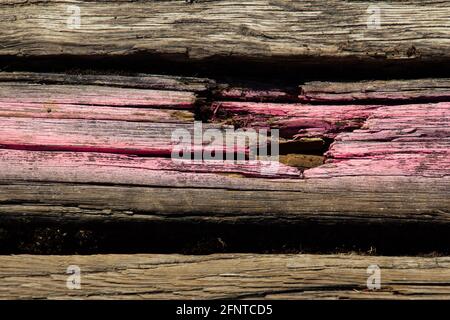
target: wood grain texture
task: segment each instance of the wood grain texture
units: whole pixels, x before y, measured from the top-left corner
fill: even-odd
[[[450,79],[445,78],[441,79],[387,80],[348,82],[325,82],[318,81],[306,83],[300,86],[300,92],[299,99],[303,102],[328,102],[332,103],[343,102],[349,103],[353,102],[378,101],[385,102],[387,101],[401,103],[424,100],[450,100]]]
[[[427,154],[420,153],[420,150],[412,150],[409,147],[408,152],[402,153],[395,153],[395,149],[390,155],[387,150],[383,155],[370,155],[355,157],[350,157],[343,159],[335,159],[331,158],[324,164],[308,170],[304,171],[304,177],[309,178],[328,178],[334,176],[363,176],[369,174],[375,176],[426,176],[438,178],[450,175],[450,166],[448,149],[444,152],[431,152]],[[361,148],[358,155],[367,151]]]
[[[305,177],[322,177],[347,174],[352,175],[428,175],[438,177],[448,175],[450,148],[449,140],[450,106],[448,102],[421,104],[397,105],[319,105],[277,103],[231,102],[214,102],[211,107],[213,114],[213,121],[231,123],[246,127],[279,128],[282,138],[301,141],[306,138],[334,138],[334,142],[326,153],[327,160],[324,165],[305,171]]]
[[[224,83],[218,83],[213,91],[214,100],[221,101],[238,101],[271,102],[290,102],[292,103],[300,101],[299,94],[302,91],[298,88],[286,87],[274,87],[270,85],[258,83],[249,83],[245,85],[236,85]]]
[[[80,221],[96,221],[107,224],[110,220],[121,221],[159,221],[224,222],[228,221],[256,223],[268,223],[275,220],[287,223],[317,223],[330,225],[348,222],[362,222],[368,225],[382,221],[386,227],[394,223],[430,223],[448,226],[450,222],[449,177],[434,178],[378,176],[351,176],[297,180],[293,179],[246,179],[229,176],[219,177],[200,174],[198,178],[186,179],[176,179],[166,176],[153,180],[148,176],[145,187],[114,186],[24,181],[18,182],[3,179],[0,191],[0,215],[5,220],[17,219],[24,221],[50,220],[57,223],[66,223],[73,219]]]
[[[450,130],[449,126],[450,120],[450,103],[441,103],[437,104],[420,105],[420,104],[389,107],[383,107],[376,109],[364,123],[361,128],[349,133],[345,132],[336,136],[336,141],[331,147],[328,153],[331,158],[351,158],[372,155],[395,154],[413,153],[434,155],[441,154],[448,154],[450,149],[449,144]]]
[[[157,75],[142,75],[126,76],[114,75],[41,73],[19,72],[0,72],[0,116],[7,117],[66,119],[109,120],[144,122],[193,122],[195,105],[198,99],[196,94],[208,90],[213,85],[213,81],[206,79]]]
[[[20,102],[4,103],[0,102],[0,117],[34,118],[59,119],[74,119],[97,120],[128,121],[138,122],[187,123],[194,121],[194,112],[187,110],[165,109],[149,108],[143,107],[138,109],[123,107],[117,108],[117,106],[113,107],[78,104],[67,104],[58,102],[54,100],[49,103],[40,103],[36,104],[27,102],[24,103]]]
[[[450,112],[450,102],[419,104],[412,104],[387,106],[383,105],[318,105],[291,103],[265,103],[228,101],[230,102],[213,102],[211,106],[212,115],[212,121],[233,124],[243,127],[252,127],[275,128],[280,129],[280,135],[285,138],[331,138],[342,139],[358,141],[362,132],[353,130],[361,128],[366,128],[366,134],[371,136],[373,140],[393,140],[409,133],[410,138],[414,136],[418,139],[435,138],[444,138],[449,136],[448,127]]]
[[[11,124],[11,126],[5,123],[1,145],[5,148],[56,150],[100,151],[107,152],[150,154],[161,156],[169,156],[172,148],[171,134],[176,128],[193,131],[194,111],[197,98],[194,92],[184,90],[191,89],[200,90],[199,84],[205,88],[200,80],[198,86],[195,79],[174,77],[160,76],[143,76],[135,77],[87,75],[69,76],[62,74],[2,73],[0,77],[0,116],[2,120]]]
[[[182,91],[203,92],[215,86],[214,80],[204,78],[161,75],[139,74],[128,75],[94,74],[77,74],[55,73],[19,72],[0,72],[0,82],[9,83],[13,83],[17,82],[22,83],[54,84],[77,85],[89,85],[130,88],[176,91]],[[133,91],[136,93],[141,93],[144,91]],[[190,95],[183,95],[187,97]],[[170,95],[170,92],[166,94]]]
[[[56,83],[43,85],[22,83],[22,78],[45,80],[43,75],[22,75],[18,78],[4,74],[0,113],[0,145],[10,150],[1,150],[0,191],[0,214],[5,220],[18,219],[30,221],[39,219],[66,222],[70,220],[123,221],[163,221],[169,217],[171,221],[251,221],[255,223],[267,223],[275,219],[289,223],[320,223],[331,224],[360,221],[366,223],[422,223],[449,224],[449,120],[450,107],[448,102],[409,104],[405,105],[320,104],[214,101],[206,107],[213,112],[212,123],[203,124],[204,128],[231,128],[228,123],[251,127],[281,128],[284,137],[295,141],[314,138],[334,138],[325,164],[301,172],[296,168],[279,165],[278,170],[262,172],[262,163],[239,165],[227,163],[177,164],[162,158],[170,155],[173,148],[171,133],[176,129],[194,130],[193,122],[137,122],[138,118],[128,114],[123,117],[123,109],[145,110],[157,91],[153,112],[173,112],[173,105],[165,110],[167,94],[182,104],[196,97],[193,91],[120,88],[116,91],[95,82],[67,85],[59,74],[49,77]],[[60,116],[53,119],[39,118],[36,114],[49,98],[61,105]],[[108,109],[108,118],[117,115],[115,119],[99,120],[97,113]],[[157,158],[132,157],[133,153]],[[13,111],[22,113],[21,117],[11,117]],[[96,112],[82,112],[85,106]],[[72,120],[75,110],[79,116]]]
[[[350,59],[357,61],[374,59],[436,61],[448,60],[450,50],[450,25],[449,18],[450,6],[448,2],[435,0],[402,2],[386,1],[377,5],[380,11],[380,27],[367,27],[374,14],[374,3],[369,1],[317,0],[303,1],[285,0],[248,0],[243,6],[242,1],[222,0],[213,1],[201,0],[190,3],[183,1],[43,1],[39,0],[25,1],[8,0],[0,2],[0,29],[4,31],[0,36],[0,56],[95,55],[117,56],[137,53],[198,60],[213,57],[242,57],[251,59],[274,57],[285,57],[301,60],[316,59],[316,61]],[[71,14],[67,5],[78,5],[82,11],[80,28],[70,29],[66,23]]]
[[[243,127],[279,128],[280,132],[280,136],[287,139],[298,138],[334,138],[339,132],[348,131],[361,127],[364,122],[373,112],[373,110],[380,106],[372,105],[314,105],[291,103],[268,103],[246,102],[234,102],[236,101],[222,102],[212,102],[211,109],[213,114],[212,119],[213,122],[232,124]]]
[[[169,157],[175,149],[180,150],[179,143],[172,135],[175,130],[184,130],[194,137],[194,125],[185,121],[181,123],[163,122],[138,122],[78,119],[57,119],[0,117],[1,126],[0,131],[0,146],[4,148],[15,149],[93,152],[99,152],[146,155]],[[223,153],[232,152],[246,152],[246,147],[234,146],[227,148],[217,142],[204,145],[192,145],[189,151],[202,150],[219,150]],[[204,124],[204,130],[211,128],[222,130],[230,127],[212,124]]]
[[[0,85],[0,103],[5,104],[14,103],[18,101],[22,103],[35,104],[48,104],[50,105],[54,103],[105,106],[124,106],[151,107],[179,109],[192,109],[195,102],[195,94],[191,92],[152,90],[125,88],[110,88],[102,86],[88,85],[44,85],[25,83],[5,83]]]
[[[0,150],[0,169],[3,173],[1,178],[19,181],[41,181],[112,184],[141,185],[146,185],[172,179],[181,181],[189,179],[196,180],[203,180],[197,174],[226,174],[250,177],[301,178],[301,172],[295,168],[279,164],[277,170],[266,170],[272,164],[268,161],[261,161],[255,160],[251,162],[237,163],[233,160],[226,161],[202,160],[186,160],[174,161],[170,158],[140,157],[125,155],[84,152],[73,152],[5,150]]]
[[[246,254],[218,254],[203,256],[163,255],[148,255],[136,254],[130,255],[56,256],[34,256],[30,255],[0,256],[0,299],[243,299],[247,298],[260,299],[443,299],[450,299],[450,257],[425,258],[421,257],[399,257],[340,255],[268,255]],[[70,290],[65,286],[68,277],[67,268],[71,265],[78,265],[81,270],[81,290]],[[381,271],[381,288],[377,290],[367,290],[367,268],[371,265],[378,265]]]

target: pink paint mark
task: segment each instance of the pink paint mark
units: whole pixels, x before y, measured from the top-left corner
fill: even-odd
[[[4,150],[0,150],[0,179],[7,179],[36,180],[46,181],[75,182],[120,183],[144,184],[149,183],[156,184],[164,180],[164,176],[170,174],[172,178],[195,178],[191,173],[221,174],[225,173],[238,174],[248,177],[283,178],[300,178],[300,173],[298,169],[279,164],[276,171],[263,170],[271,163],[264,161],[254,161],[242,163],[237,163],[233,161],[186,161],[180,162],[165,158],[149,158],[115,154],[84,152],[63,152]]]

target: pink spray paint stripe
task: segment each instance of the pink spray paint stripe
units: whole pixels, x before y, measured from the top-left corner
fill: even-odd
[[[388,128],[393,130],[400,129],[410,130],[414,128],[429,127],[441,131],[448,127],[450,103],[446,102],[425,104],[399,105],[388,106],[376,105],[321,105],[287,104],[244,102],[216,102],[211,105],[217,121],[230,118],[242,125],[249,127],[272,127],[279,128],[282,136],[286,138],[292,137],[299,138],[305,137],[334,138],[338,139],[347,135],[353,139],[352,133],[345,133],[345,131],[352,131],[361,127],[370,127],[374,130]]]
[[[151,123],[114,121],[63,119],[41,119],[19,118],[0,118],[0,147],[11,149],[34,150],[51,150],[89,152],[99,152],[161,156],[170,156],[173,149],[180,149],[177,143],[172,141],[172,134],[177,129],[184,129],[193,138],[193,123]],[[217,141],[209,144],[199,145],[192,145],[191,152],[199,151],[218,152],[223,154],[240,152],[238,153],[248,154],[248,147],[235,146],[227,147]],[[204,131],[209,128],[221,129],[224,127],[211,124],[204,124]]]
[[[114,154],[90,153],[33,151],[7,150],[0,150],[0,180],[22,180],[64,182],[129,184],[144,185],[161,183],[165,175],[170,175],[171,179],[196,179],[195,173],[218,174],[236,174],[248,177],[283,178],[300,178],[300,171],[294,168],[280,164],[275,172],[266,170],[272,163],[265,161],[257,161],[240,164],[224,161],[205,161],[180,162],[165,158],[144,158],[140,157]],[[214,181],[210,176],[209,181]]]
[[[346,158],[342,160],[338,159],[320,166],[303,171],[305,178],[325,178],[349,176],[415,176],[438,177],[450,176],[450,152],[444,153],[440,153],[418,154],[414,153],[408,154],[396,154],[370,155],[360,158],[350,159]]]
[[[239,102],[214,102],[211,107],[215,115],[216,121],[230,118],[239,123],[245,126],[250,127],[278,128],[282,137],[288,138],[297,137],[326,137],[333,138],[339,131],[352,129],[360,127],[365,119],[379,106],[369,105],[365,106],[361,105],[333,106],[324,106],[300,104],[272,103]]]
[[[443,102],[434,104],[421,104],[381,107],[374,110],[369,119],[365,121],[361,128],[352,132],[338,134],[326,155],[330,158],[339,159],[362,157],[370,157],[376,155],[403,154],[446,154],[450,152],[450,102]]]

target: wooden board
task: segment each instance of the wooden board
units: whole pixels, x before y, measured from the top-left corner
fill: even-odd
[[[264,223],[270,222],[274,220],[295,222],[333,224],[348,222],[377,223],[381,221],[387,226],[396,223],[430,223],[448,225],[450,221],[448,213],[450,202],[448,195],[450,179],[446,177],[438,179],[430,178],[363,176],[332,177],[314,179],[277,181],[260,179],[247,179],[236,177],[201,175],[197,178],[192,175],[161,175],[129,178],[136,184],[145,182],[146,187],[110,186],[62,183],[20,181],[16,183],[3,179],[0,191],[0,214],[4,219],[37,220],[48,219],[63,223],[72,219],[83,221],[97,220],[106,224],[110,221],[138,221],[142,220],[160,221],[170,217],[167,222],[185,221],[200,222],[226,221]],[[65,180],[74,180],[71,173]],[[104,174],[103,177],[114,177],[114,174]],[[97,176],[86,180],[101,179]],[[33,179],[32,175],[26,180]]]
[[[450,258],[440,255],[450,252],[450,79],[368,80],[356,82],[302,81],[312,76],[373,78],[392,73],[444,76],[450,61],[450,1],[413,1],[277,0],[114,1],[104,0],[81,1],[0,0],[0,69],[13,70],[62,70],[89,66],[82,74],[0,72],[0,252],[49,254],[135,252],[217,252],[212,255],[140,254],[68,255],[0,255],[0,299],[214,299],[223,298],[312,299],[450,299]],[[278,163],[259,158],[250,162],[202,160],[178,162],[170,158],[176,147],[173,132],[182,129],[192,136],[200,119],[204,129],[215,128],[220,134],[232,129],[280,129],[282,155]],[[427,257],[282,254],[230,254],[224,252],[274,252],[348,252],[393,254],[428,253]],[[191,156],[205,152],[249,153],[249,147],[229,148],[216,139],[193,144]],[[98,74],[97,62],[110,69],[129,68],[132,60],[135,70],[160,70],[181,75]],[[81,290],[71,290],[66,287],[68,266],[81,267]],[[368,267],[376,265],[381,269],[381,289],[367,289]],[[274,79],[241,79],[258,72]],[[215,79],[182,76],[203,74]]]
[[[374,101],[395,103],[402,103],[421,100],[430,101],[434,100],[439,101],[450,100],[450,79],[446,78],[440,79],[423,79],[401,80],[390,80],[386,81],[380,80],[375,81],[341,82],[330,82],[322,81],[308,82],[300,86],[300,92],[299,99],[303,102],[320,102],[324,103],[328,102],[333,103],[339,102],[348,103],[363,103],[369,101]]]
[[[61,86],[56,84],[52,85],[42,85],[16,82],[18,83],[7,83],[1,84],[0,91],[0,98],[2,103],[13,103],[17,101],[27,104],[38,104],[42,105],[55,103],[66,104],[77,104],[82,105],[128,107],[126,106],[145,107],[151,107],[179,109],[192,109],[195,101],[195,95],[191,92],[185,92],[164,90],[151,90],[124,88],[109,88],[104,86],[88,85],[69,85]]]
[[[122,88],[150,89],[157,90],[176,91],[201,92],[206,91],[215,86],[214,80],[204,78],[163,75],[135,74],[126,76],[127,75],[97,74],[99,73],[89,74],[44,73],[24,72],[0,72],[0,82],[5,83],[25,83],[48,84],[86,85],[104,86]],[[120,93],[124,90],[109,90],[108,94]],[[189,98],[190,94],[179,94],[174,96]],[[144,91],[127,91],[133,93],[145,95]],[[152,92],[154,94],[159,92]]]
[[[250,0],[245,2],[229,0],[208,1],[204,0],[188,1],[63,1],[53,2],[8,0],[0,2],[0,29],[5,31],[0,35],[0,56],[53,56],[57,55],[100,56],[114,56],[140,54],[198,60],[213,57],[258,59],[284,57],[293,60],[322,62],[348,59],[355,61],[403,60],[438,61],[448,61],[450,45],[449,2],[436,0],[399,2],[391,1],[375,4],[371,1],[315,0],[308,1],[282,0]],[[75,10],[68,5],[77,5],[80,10],[80,27],[68,25]]]
[[[122,121],[105,120],[75,119],[49,119],[14,117],[6,117],[1,119],[2,126],[0,130],[0,146],[4,148],[34,150],[66,151],[120,153],[128,154],[170,157],[178,141],[172,139],[172,134],[176,129],[183,130],[194,136],[194,125],[183,120],[176,123],[170,122],[142,122]],[[200,145],[192,147],[192,150],[202,150],[215,147],[226,152],[233,152],[234,148],[229,150],[220,145],[212,143],[204,147]],[[210,124],[204,124],[205,130],[209,128],[219,130],[227,128],[225,126]],[[132,118],[127,114],[124,118]],[[245,151],[244,147],[239,151]]]
[[[435,101],[435,92],[443,92],[441,82],[428,81],[426,91],[418,101],[413,90],[407,104],[401,99],[388,104],[368,104],[363,101],[353,104],[329,101],[323,104],[311,104],[296,102],[259,102],[240,99],[225,101],[216,99],[212,92],[224,87],[211,85],[202,93],[210,98],[203,100],[197,91],[186,91],[185,86],[155,89],[145,87],[147,83],[162,83],[156,75],[140,76],[142,88],[129,88],[132,77],[117,76],[114,89],[105,79],[81,76],[75,81],[69,77],[68,84],[60,74],[4,74],[0,78],[0,133],[0,224],[9,230],[14,223],[26,225],[56,223],[61,225],[93,222],[105,230],[113,224],[129,223],[139,225],[189,223],[195,225],[245,224],[249,227],[283,223],[335,230],[336,226],[358,224],[368,230],[375,225],[397,237],[398,226],[435,227],[434,231],[425,232],[424,243],[439,235],[445,240],[450,224],[449,215],[450,201],[449,142],[450,106],[448,101]],[[278,170],[269,171],[264,161],[240,164],[233,162],[216,163],[212,162],[175,163],[169,158],[173,149],[172,130],[183,128],[191,132],[194,128],[193,118],[204,118],[203,128],[259,127],[280,129],[283,143],[292,144],[291,154],[283,154],[286,164],[278,164]],[[311,141],[332,141],[323,164],[321,155],[302,154],[301,144]],[[288,164],[296,157],[307,157],[316,164],[295,167]],[[181,98],[182,106],[164,102],[171,97]],[[417,86],[417,80],[405,81],[400,88]],[[201,145],[199,150],[208,150],[208,143]],[[46,111],[48,98],[53,112]],[[386,82],[384,86],[396,87],[394,83]],[[409,90],[400,91],[404,98]],[[190,116],[181,116],[179,112],[186,112]]]
[[[450,257],[425,258],[419,257],[397,257],[342,255],[268,255],[246,254],[219,254],[203,256],[165,255],[148,255],[136,254],[130,255],[56,256],[33,256],[29,255],[7,256],[0,256],[0,299],[219,299],[265,298],[270,299],[450,299]],[[368,274],[366,269],[371,265],[376,265],[380,268],[381,288],[377,290],[368,290],[367,285]],[[67,289],[66,282],[69,276],[66,269],[72,265],[79,266],[81,273],[81,289]]]

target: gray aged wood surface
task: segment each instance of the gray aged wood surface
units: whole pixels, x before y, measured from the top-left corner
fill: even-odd
[[[218,254],[202,256],[137,254],[130,255],[57,256],[34,256],[30,255],[0,256],[0,299],[16,298],[23,299],[214,299],[219,298],[318,299],[450,299],[450,257],[398,257],[343,255],[269,255],[247,254]],[[77,265],[81,272],[81,289],[68,289],[66,283],[69,277],[67,267]],[[380,268],[380,289],[370,291],[367,287],[367,280],[373,271],[367,272],[368,267],[376,265]]]
[[[449,59],[450,53],[450,5],[449,1],[427,0],[373,2],[369,1],[317,0],[304,1],[286,0],[251,0],[243,2],[238,0],[197,0],[190,3],[180,0],[158,1],[83,1],[1,0],[0,5],[0,56],[93,55],[110,55],[114,56],[138,53],[196,59],[212,57],[230,57],[257,58],[284,57],[307,61],[310,57],[317,60],[348,58],[354,61],[379,59],[394,60],[417,59],[421,61]],[[79,25],[75,15],[79,11],[80,16]]]

